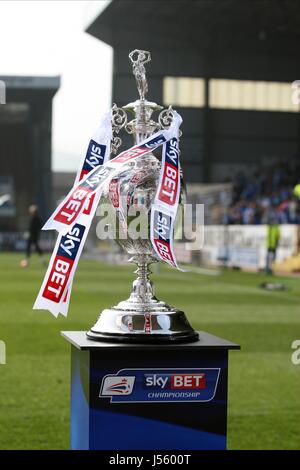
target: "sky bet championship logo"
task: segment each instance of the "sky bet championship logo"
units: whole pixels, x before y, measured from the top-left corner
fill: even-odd
[[[190,401],[205,402],[213,399],[215,395],[219,378],[220,368],[213,368],[189,369],[123,369],[119,371],[114,375],[106,375],[102,380],[99,397],[110,397],[111,403],[132,402],[174,402]]]

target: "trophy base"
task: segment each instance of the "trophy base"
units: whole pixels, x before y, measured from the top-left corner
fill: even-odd
[[[100,341],[116,343],[145,344],[154,344],[187,343],[194,342],[198,341],[199,337],[198,333],[194,332],[186,334],[159,335],[132,334],[111,334],[95,333],[91,330],[86,333],[88,339],[95,341]]]
[[[193,342],[198,340],[198,333],[192,329],[186,318],[184,312],[178,310],[149,312],[138,313],[138,312],[123,311],[116,308],[104,310],[96,323],[87,334],[88,339],[99,341],[103,341],[129,343],[158,344],[167,343],[184,343]]]
[[[102,312],[94,326],[87,333],[87,337],[92,340],[99,341],[148,344],[153,343],[184,343],[193,342],[198,340],[198,334],[190,325],[183,311],[177,309],[156,298],[154,294],[153,284],[148,277],[149,271],[149,264],[155,261],[152,257],[144,255],[137,255],[130,260],[136,263],[138,267],[137,271],[138,277],[133,283],[132,291],[128,299],[120,302],[115,306]]]

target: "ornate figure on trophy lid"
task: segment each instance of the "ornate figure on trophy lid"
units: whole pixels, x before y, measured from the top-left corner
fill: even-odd
[[[162,164],[151,151],[152,143],[148,142],[149,151],[118,170],[106,186],[101,200],[113,205],[118,221],[116,232],[116,240],[130,256],[130,261],[137,266],[137,277],[133,284],[132,291],[128,299],[111,308],[104,310],[96,323],[86,335],[92,339],[134,342],[163,342],[196,341],[199,335],[192,329],[183,312],[166,304],[155,297],[153,284],[149,278],[151,264],[163,260],[176,267],[175,257],[173,253],[172,242],[174,226],[178,205],[182,204],[183,195],[178,148],[180,117],[171,107],[163,111],[163,107],[146,99],[148,88],[145,66],[152,59],[149,51],[134,50],[129,54],[139,94],[139,99],[121,108],[113,107],[113,128],[119,132],[122,127],[133,136],[134,144],[142,147],[149,137],[162,140],[163,148]],[[137,213],[141,214],[143,236],[135,237],[129,232],[130,222]],[[174,127],[174,134],[168,141],[160,131],[171,130],[175,117],[178,125]],[[119,137],[114,137],[112,144],[112,153],[116,151],[121,142]],[[159,111],[158,121],[152,120],[152,113]],[[132,119],[128,122],[126,112],[132,115]]]

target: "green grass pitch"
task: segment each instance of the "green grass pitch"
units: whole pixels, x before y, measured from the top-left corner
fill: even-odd
[[[163,266],[160,274],[153,275],[156,285],[157,295],[171,304],[184,310],[195,328],[204,330],[241,344],[243,350],[230,352],[229,380],[228,448],[233,449],[300,449],[300,365],[296,366],[291,363],[291,343],[296,339],[300,339],[300,279],[283,279],[289,289],[284,292],[273,292],[260,290],[257,286],[267,278],[262,274],[248,274],[235,271],[227,271],[216,277],[190,273],[175,272]],[[128,296],[133,270],[133,266],[112,266],[93,261],[81,260],[76,276],[68,319],[56,319],[46,311],[32,311],[32,305],[41,284],[45,269],[41,266],[38,258],[34,257],[29,269],[21,269],[18,264],[22,256],[15,254],[0,254],[0,339],[6,341],[7,353],[7,365],[0,365],[0,449],[68,449],[69,443],[70,346],[60,336],[60,330],[87,330],[95,320],[99,311]]]

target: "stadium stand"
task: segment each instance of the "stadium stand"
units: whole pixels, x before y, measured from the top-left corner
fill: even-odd
[[[237,173],[232,182],[233,186],[232,201],[227,214],[227,218],[224,222],[230,224],[240,224],[244,225],[253,224],[263,224],[268,223],[269,219],[275,217],[279,224],[300,224],[300,207],[299,200],[294,196],[293,191],[294,186],[299,182],[300,164],[296,160],[290,162],[280,161],[262,169],[258,168],[253,174],[247,176],[241,172]]]

